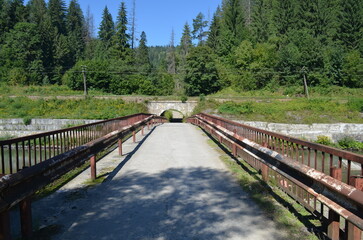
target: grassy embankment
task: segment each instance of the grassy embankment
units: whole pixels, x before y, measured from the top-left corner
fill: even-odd
[[[295,90],[295,94],[286,96],[282,90],[275,92],[266,91],[266,90],[237,93],[230,89],[226,89],[207,98],[207,100],[201,102],[194,112],[199,112],[204,111],[219,114],[225,117],[249,121],[260,121],[282,123],[302,124],[323,123],[335,123],[339,122],[352,123],[363,123],[363,89],[329,88],[323,92],[311,89],[311,95],[310,100],[300,96],[299,91]]]

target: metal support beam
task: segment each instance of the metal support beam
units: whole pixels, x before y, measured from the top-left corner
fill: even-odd
[[[329,209],[328,218],[328,225],[327,229],[328,237],[333,240],[339,240],[340,226],[340,215],[331,209]],[[340,181],[342,180],[342,168],[332,167],[330,169],[330,176]]]
[[[119,139],[118,142],[119,155],[122,156],[123,155],[122,148],[122,139]]]
[[[96,178],[96,157],[95,155],[90,158],[91,172],[91,180],[95,180]]]
[[[0,213],[0,240],[11,240],[10,222],[10,217],[9,212],[10,211],[6,210]]]
[[[20,202],[19,205],[20,210],[21,228],[22,238],[25,239],[30,239],[32,236],[32,217],[31,202],[31,198],[29,197]]]

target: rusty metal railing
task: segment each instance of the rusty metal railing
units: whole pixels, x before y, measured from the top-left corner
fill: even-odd
[[[16,205],[19,205],[21,220],[21,228],[23,239],[29,239],[32,235],[31,197],[35,192],[86,161],[90,160],[91,179],[96,179],[96,155],[114,144],[118,143],[119,149],[119,154],[122,155],[122,139],[132,134],[134,143],[136,138],[135,134],[139,129],[143,135],[145,125],[149,127],[155,124],[166,122],[165,118],[159,117],[149,114],[137,114],[128,116],[55,131],[18,138],[0,142],[2,167],[9,166],[9,172],[4,176],[0,177],[0,240],[11,240],[10,227],[11,229],[9,210]],[[11,161],[7,165],[4,159],[4,148],[9,150],[9,159],[16,162],[12,165]],[[27,151],[29,159],[25,159],[24,154],[19,154],[21,148],[23,152]],[[16,166],[14,169],[10,166]]]
[[[363,156],[345,151],[313,143],[271,132],[259,129],[207,114],[198,114],[188,119],[187,121],[203,128],[222,143],[231,149],[233,155],[240,157],[262,173],[262,178],[278,186],[321,220],[329,239],[348,239],[361,240],[363,225],[363,181],[362,170]],[[358,167],[355,172],[351,169],[353,164]]]
[[[29,136],[0,141],[0,175],[12,174],[24,168],[32,166],[73,149],[103,136],[111,132],[151,116],[150,114],[137,114],[128,116],[112,119],[84,125],[69,128],[37,134]]]

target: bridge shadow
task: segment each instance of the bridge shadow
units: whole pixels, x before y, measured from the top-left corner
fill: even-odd
[[[84,210],[75,214],[68,213],[70,223],[62,228],[66,231],[52,239],[101,239],[125,239],[129,240],[150,239],[166,240],[197,239],[215,240],[220,239],[289,239],[276,231],[269,232],[274,227],[266,219],[261,212],[237,184],[233,184],[225,179],[231,179],[230,173],[208,168],[196,167],[194,168],[172,168],[158,173],[150,174],[144,172],[134,171],[127,172],[123,175],[115,177],[111,180],[88,190],[84,198],[75,199],[73,205],[82,206]]]
[[[271,186],[262,180],[261,172],[256,171],[253,167],[249,168],[247,167],[248,163],[247,162],[243,163],[240,159],[236,158],[232,153],[226,146],[222,144],[216,139],[208,132],[201,128],[200,128],[204,133],[206,135],[227,155],[232,159],[246,172],[251,176],[264,188],[267,193],[273,197],[276,201],[289,210],[292,214],[298,218],[300,222],[304,224],[304,225],[308,231],[315,234],[319,239],[324,240],[329,240],[325,233],[327,231],[322,228],[324,226],[318,227],[311,222],[311,220],[316,220],[316,217],[311,214],[305,215],[301,213],[289,202],[276,193]],[[263,204],[272,204],[267,202],[263,202]],[[274,208],[273,206],[270,208]],[[291,200],[294,201],[296,200]]]
[[[108,175],[104,181],[111,181],[116,175],[125,165],[139,149],[144,143],[147,139],[154,131],[158,126],[154,126],[142,139],[142,140],[137,142],[136,141],[137,145],[131,152],[123,155],[127,155],[123,161],[111,172],[107,174]],[[98,176],[100,177],[104,177],[105,175],[101,175],[103,176]]]

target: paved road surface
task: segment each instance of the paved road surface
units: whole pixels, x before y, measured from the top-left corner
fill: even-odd
[[[263,239],[281,239],[285,237],[275,226],[273,222],[265,217],[257,207],[240,188],[219,158],[219,154],[207,142],[207,137],[197,128],[189,124],[174,123],[161,125],[157,127],[137,145],[129,142],[125,146],[125,154],[129,151],[120,164],[120,157],[114,152],[104,160],[107,164],[103,168],[107,170],[111,164],[117,169],[108,174],[107,180],[98,186],[86,189],[80,183],[88,178],[89,172],[85,173],[82,180],[73,181],[57,193],[43,200],[34,203],[34,217],[37,223],[48,236],[53,233],[52,239],[87,239],[108,240],[112,239],[139,240],[204,240],[250,239],[254,240]],[[131,149],[136,147],[135,152]]]

